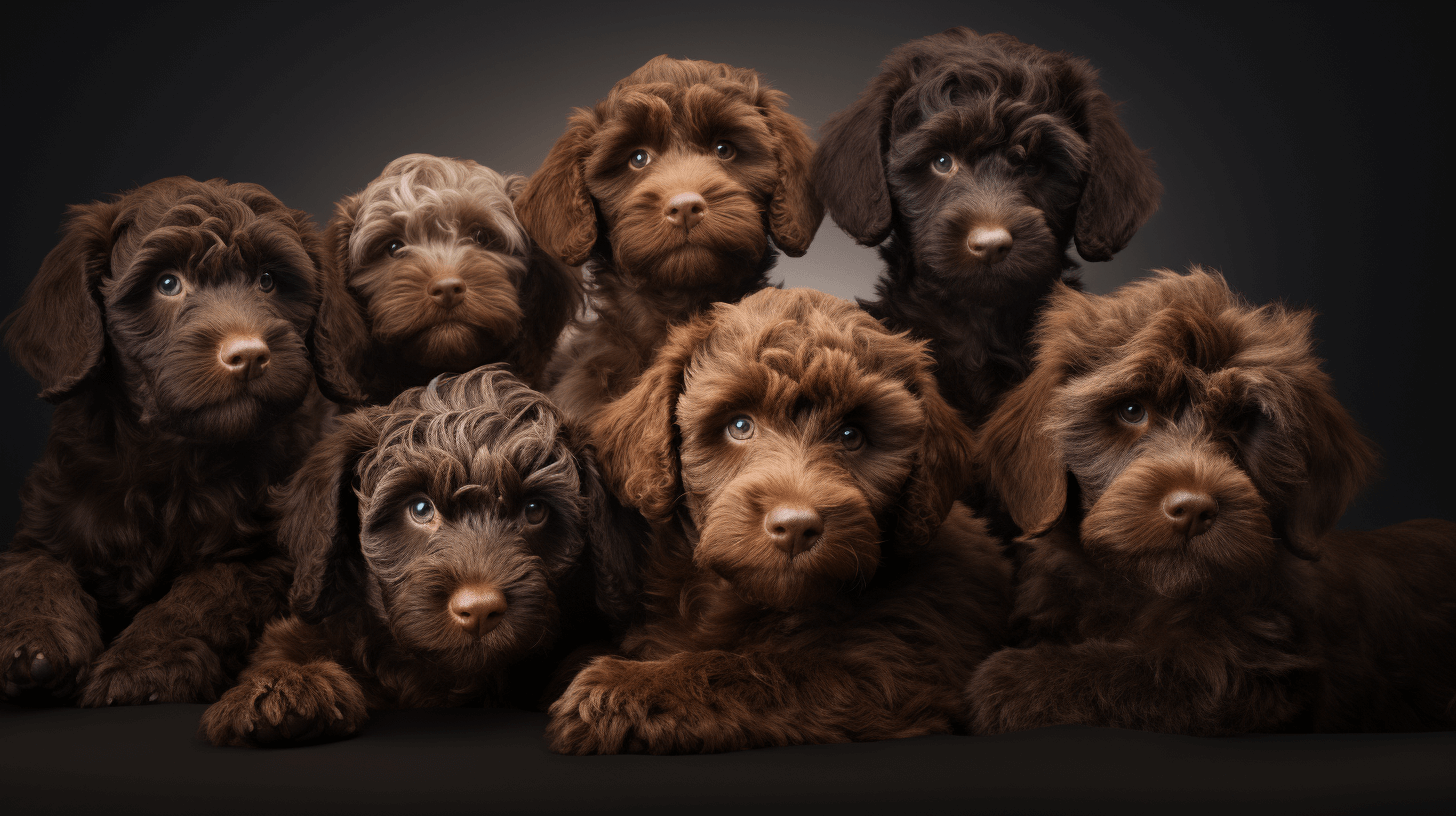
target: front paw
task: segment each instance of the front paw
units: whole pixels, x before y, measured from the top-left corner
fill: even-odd
[[[201,725],[202,735],[214,745],[268,747],[336,740],[355,735],[368,719],[363,691],[339,664],[329,661],[317,661],[302,666],[294,664],[272,664],[251,669],[237,686],[228,691],[204,713]]]
[[[1083,677],[1080,684],[1063,672],[1063,664],[1071,662],[1071,657],[1049,661],[1044,654],[1048,647],[1039,646],[1028,649],[1006,648],[996,652],[979,665],[968,684],[966,694],[971,733],[985,735],[998,734],[1078,721],[1080,717],[1076,711],[1085,684],[1097,682],[1095,677]]]
[[[80,705],[88,707],[166,702],[211,702],[226,687],[228,679],[215,652],[204,642],[196,638],[184,637],[169,641],[142,639],[126,640],[124,632],[122,637],[103,653],[94,666],[80,697]]]
[[[694,733],[696,721],[707,719],[703,704],[694,694],[697,679],[669,669],[657,661],[637,661],[611,656],[598,657],[578,674],[561,698],[552,705],[547,737],[551,750],[562,754],[661,753],[685,753],[706,750]]]
[[[26,700],[59,699],[70,698],[88,675],[91,664],[103,647],[98,627],[93,619],[63,621],[51,618],[28,617],[9,622],[0,628],[0,699]]]

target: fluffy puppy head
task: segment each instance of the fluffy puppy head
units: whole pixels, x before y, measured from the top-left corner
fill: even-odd
[[[1071,240],[1085,260],[1104,261],[1123,248],[1156,207],[1162,190],[1149,161],[1132,143],[1115,116],[1115,105],[1096,85],[1096,72],[1085,61],[1025,44],[1005,34],[979,35],[967,28],[956,28],[900,46],[887,57],[880,73],[852,106],[827,121],[813,171],[818,191],[836,222],[860,243],[873,246],[895,233],[923,268],[933,270],[993,301],[1026,290],[1028,282],[1055,280],[1068,265],[1064,254]]]
[[[422,384],[438,373],[466,371],[487,362],[508,361],[528,382],[539,375],[557,335],[581,304],[580,286],[574,273],[537,249],[516,216],[512,201],[525,185],[523,176],[504,176],[475,162],[413,153],[394,160],[362,192],[339,201],[326,233],[333,283],[348,290],[341,313],[326,312],[321,352],[326,361],[360,384],[375,399],[387,399],[406,384]],[[392,369],[395,389],[383,388],[380,366]]]
[[[405,391],[388,406],[374,406],[343,416],[337,429],[317,445],[291,482],[271,497],[280,518],[279,540],[297,563],[290,599],[294,612],[310,622],[363,605],[397,642],[461,672],[493,668],[552,642],[559,619],[558,592],[570,572],[592,559],[590,548],[610,539],[605,489],[590,452],[571,437],[551,403],[496,365]]]
[[[1253,308],[1232,293],[1221,276],[1195,268],[1186,276],[1164,271],[1105,296],[1084,295],[1064,286],[1055,294],[1038,331],[1036,368],[982,427],[983,460],[1015,521],[1033,536],[1062,521],[1080,525],[1081,547],[1096,562],[1163,595],[1185,595],[1246,580],[1270,568],[1280,543],[1300,557],[1315,558],[1320,537],[1329,530],[1370,473],[1375,456],[1335,397],[1312,352],[1310,312],[1292,312],[1278,305]]]
[[[320,283],[321,242],[306,214],[287,208],[261,186],[172,177],[137,188],[110,201],[72,207],[59,244],[47,256],[18,310],[6,320],[6,341],[14,358],[43,384],[42,397],[56,402],[84,389],[117,395],[142,425],[202,441],[236,441],[264,433],[302,403],[314,378],[306,345],[324,294]]]
[[[532,236],[568,264],[579,265],[595,255],[605,268],[674,288],[737,280],[762,270],[769,254],[768,236],[785,252],[796,257],[806,250],[824,214],[810,184],[809,167],[813,146],[801,121],[784,111],[785,95],[762,85],[757,72],[710,62],[672,59],[660,55],[618,83],[592,110],[579,108],[516,204]]]
[[[870,580],[886,550],[908,551],[929,541],[968,478],[970,435],[936,390],[929,357],[921,344],[888,332],[855,305],[815,291],[767,289],[732,305],[724,304],[678,328],[633,389],[605,409],[592,427],[605,472],[619,497],[654,521],[678,518],[693,544],[692,564],[726,578],[743,599],[771,608],[800,608]]]

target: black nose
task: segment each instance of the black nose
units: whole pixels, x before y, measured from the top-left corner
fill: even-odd
[[[1172,526],[1184,536],[1190,538],[1203,534],[1211,528],[1217,516],[1217,504],[1213,497],[1200,491],[1177,490],[1166,496],[1162,504],[1162,509]]]
[[[968,238],[968,248],[971,254],[982,263],[989,265],[997,263],[1006,257],[1013,245],[1012,235],[1003,227],[975,227]]]
[[[686,230],[690,230],[706,216],[707,210],[707,203],[700,194],[692,192],[684,192],[673,196],[667,203],[664,213],[666,220],[673,225],[682,227]]]
[[[231,375],[240,380],[249,381],[262,375],[266,370],[270,361],[270,351],[268,345],[259,337],[252,335],[234,335],[225,338],[219,349],[219,362]]]
[[[498,626],[508,608],[505,595],[493,586],[476,584],[460,587],[451,596],[448,603],[448,611],[453,623],[472,635],[479,636],[488,633]]]
[[[454,308],[464,297],[467,287],[463,279],[456,276],[448,276],[434,279],[428,287],[428,294],[439,306],[447,310]]]
[[[769,537],[778,548],[792,557],[813,548],[823,533],[823,525],[822,518],[816,510],[805,506],[793,505],[781,505],[774,508],[765,516],[764,527]]]

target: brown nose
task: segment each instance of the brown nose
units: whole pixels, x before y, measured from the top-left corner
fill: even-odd
[[[234,377],[245,382],[257,378],[265,372],[270,361],[270,351],[268,346],[260,337],[235,335],[225,338],[219,349],[219,362]]]
[[[968,238],[968,247],[972,256],[982,263],[989,265],[997,263],[1005,258],[1012,248],[1013,238],[1007,229],[999,227],[975,227]]]
[[[764,527],[774,545],[791,557],[814,548],[823,531],[823,522],[818,512],[809,507],[792,505],[781,505],[774,508],[765,516]]]
[[[452,309],[463,300],[467,287],[463,279],[456,276],[448,276],[434,279],[428,287],[428,294],[440,307],[448,310]]]
[[[1176,490],[1165,497],[1162,504],[1162,509],[1172,526],[1188,538],[1203,534],[1211,528],[1217,516],[1217,504],[1213,497],[1203,492]]]
[[[685,192],[673,196],[667,203],[664,213],[667,221],[673,225],[682,227],[686,230],[690,230],[704,218],[707,212],[707,206],[705,201],[699,193]]]
[[[494,587],[486,585],[469,585],[458,588],[451,596],[448,603],[448,610],[453,623],[474,636],[480,636],[490,632],[501,622],[507,610],[507,604],[504,594]]]

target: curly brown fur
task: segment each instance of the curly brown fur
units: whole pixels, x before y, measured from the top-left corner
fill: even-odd
[[[586,666],[551,710],[550,747],[565,754],[714,752],[775,745],[879,739],[955,731],[963,724],[961,687],[974,665],[1001,642],[1009,601],[1009,566],[982,528],[954,499],[963,483],[971,439],[937,391],[923,345],[889,333],[854,304],[807,290],[769,289],[712,310],[677,329],[633,389],[606,408],[593,427],[604,470],[618,495],[653,522],[645,559],[646,619],[626,635],[622,656],[599,657]]]
[[[776,255],[768,240],[793,257],[804,254],[824,214],[810,184],[809,163],[814,148],[801,121],[784,111],[785,94],[765,87],[755,71],[704,61],[675,60],[660,55],[622,80],[592,110],[580,109],[516,203],[520,217],[537,241],[570,265],[587,264],[593,280],[592,301],[596,316],[567,339],[553,364],[553,397],[571,417],[589,419],[603,403],[627,390],[665,340],[669,329],[715,302],[732,302],[765,286]]]
[[[988,658],[968,685],[974,730],[985,733],[1070,723],[1207,735],[1300,728],[1432,727],[1450,723],[1456,651],[1456,526],[1443,522],[1415,522],[1367,534],[1328,533],[1373,466],[1373,453],[1337,400],[1311,349],[1311,314],[1273,306],[1252,308],[1232,293],[1220,276],[1195,269],[1185,277],[1166,271],[1100,298],[1064,287],[1053,296],[1037,335],[1037,366],[983,426],[982,456],[1014,519],[1023,528],[1014,623],[1026,642]]]
[[[294,616],[271,622],[239,683],[205,714],[201,730],[216,745],[269,745],[348,736],[364,725],[368,709],[498,703],[533,693],[513,686],[513,675],[533,658],[547,659],[564,627],[578,628],[590,607],[592,551],[612,547],[605,488],[590,453],[569,434],[552,405],[496,364],[405,391],[387,407],[369,407],[341,418],[338,428],[316,446],[293,480],[274,494],[280,521],[279,540],[297,562],[290,598]]]
[[[910,42],[893,51],[856,103],[827,121],[814,163],[816,189],[836,222],[859,243],[880,248],[887,266],[877,286],[877,299],[861,304],[895,331],[906,330],[930,342],[943,395],[974,425],[983,421],[1003,393],[1025,377],[1030,365],[1029,340],[1036,313],[1059,280],[1074,282],[1076,265],[1066,253],[1072,241],[1085,260],[1105,261],[1123,248],[1156,207],[1161,191],[1149,161],[1132,143],[1116,118],[1114,103],[1097,87],[1095,70],[1085,61],[1025,44],[1006,34],[979,35],[963,27]]]
[[[7,696],[78,695],[82,705],[212,700],[240,666],[254,635],[281,604],[287,570],[267,544],[264,498],[268,486],[285,480],[318,434],[328,406],[318,392],[307,346],[320,302],[320,239],[304,213],[287,208],[260,186],[174,177],[147,185],[111,200],[73,207],[59,245],[48,255],[18,310],[7,319],[6,341],[14,358],[42,383],[42,396],[57,403],[45,452],[22,489],[22,516],[10,550],[0,557],[0,670]]]
[[[526,382],[539,386],[561,329],[580,311],[583,296],[578,275],[535,245],[519,222],[512,203],[524,187],[524,176],[503,176],[472,161],[410,153],[393,161],[362,192],[339,201],[326,233],[329,283],[348,292],[320,315],[324,364],[347,389],[337,396],[344,401],[386,403],[408,387],[422,385],[441,372],[464,372],[486,363],[505,362]]]

